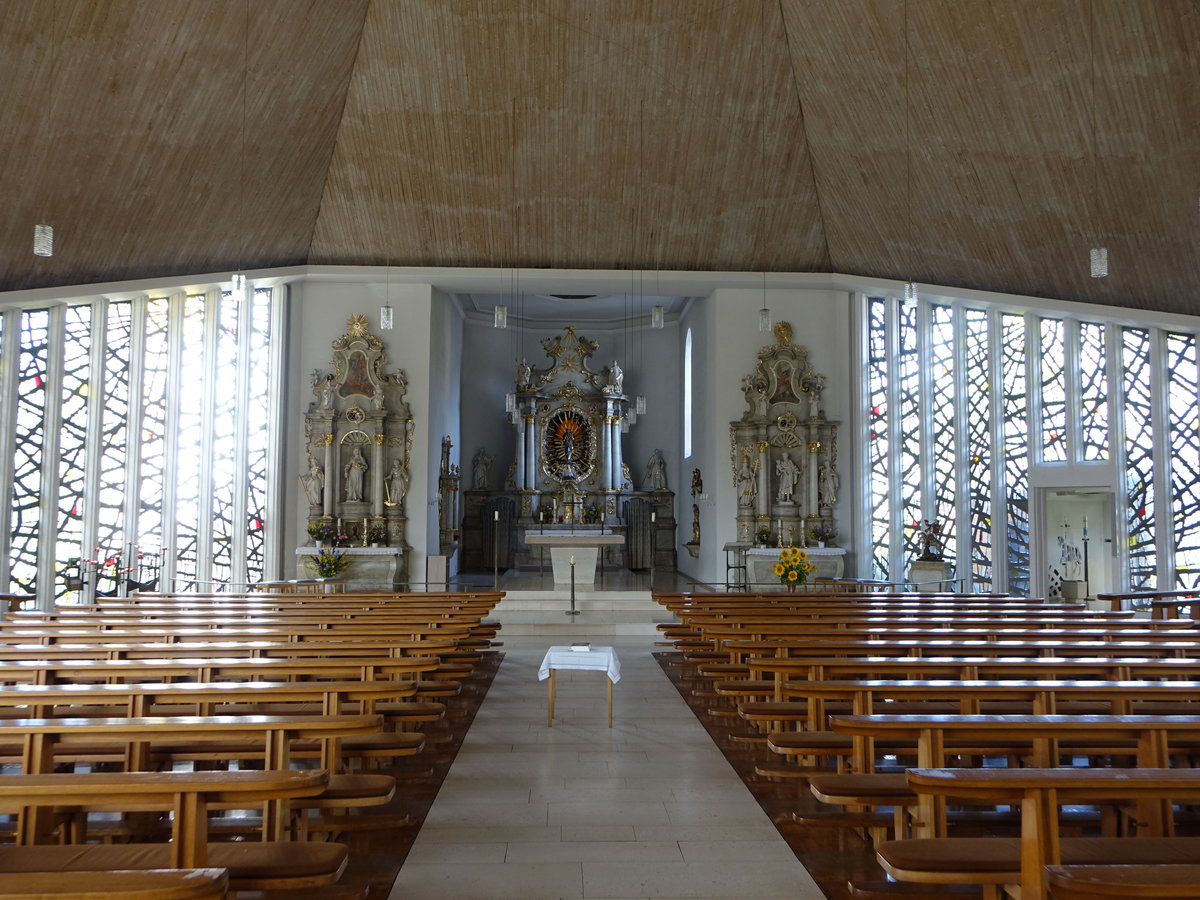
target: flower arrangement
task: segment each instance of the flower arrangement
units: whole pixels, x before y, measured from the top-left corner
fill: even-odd
[[[805,583],[809,575],[815,568],[814,564],[809,560],[805,552],[795,547],[782,549],[780,559],[774,565],[773,571],[783,584],[789,587]]]
[[[338,576],[349,567],[350,559],[346,553],[333,549],[323,549],[308,559],[305,566],[319,578],[329,578]]]
[[[381,527],[372,527],[368,533],[368,541],[373,544],[386,545],[387,537],[387,532],[385,528]]]
[[[769,528],[764,526],[759,528],[755,533],[756,541],[758,544],[764,547],[769,545],[771,538],[771,533]]]
[[[328,541],[332,537],[334,530],[332,526],[327,522],[322,520],[318,520],[308,524],[307,529],[308,536],[316,542]]]
[[[836,531],[830,526],[822,524],[811,529],[809,533],[811,539],[818,542],[823,543],[831,541],[836,535]]]

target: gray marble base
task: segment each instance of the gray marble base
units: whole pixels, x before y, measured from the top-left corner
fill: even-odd
[[[394,591],[407,589],[407,579],[404,567],[403,548],[389,547],[350,547],[341,549],[350,556],[350,565],[340,577],[346,580],[346,591]],[[314,546],[296,548],[297,566],[297,578],[312,578],[312,572],[304,565],[317,550]]]

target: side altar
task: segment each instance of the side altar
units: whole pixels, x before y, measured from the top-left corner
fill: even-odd
[[[624,452],[623,437],[636,422],[636,406],[625,393],[623,369],[615,358],[607,366],[592,368],[600,343],[578,335],[570,325],[562,333],[540,341],[550,364],[541,369],[522,359],[516,363],[513,391],[507,396],[508,418],[514,432],[510,465],[502,484],[493,484],[493,455],[481,447],[473,458],[470,485],[462,491],[462,566],[467,572],[538,565],[541,556],[537,544],[530,536],[589,526],[608,535],[602,546],[606,563],[632,569],[675,568],[675,496],[667,487],[666,462],[661,450],[654,451],[638,488]]]
[[[833,516],[839,486],[837,433],[839,422],[828,420],[822,401],[826,378],[816,373],[810,364],[807,350],[792,343],[792,326],[781,321],[774,326],[776,343],[760,349],[753,371],[742,380],[747,407],[740,420],[730,422],[732,476],[737,492],[737,540],[771,547],[796,546],[811,549],[819,543],[828,544],[837,534]],[[836,557],[840,565],[844,549],[832,555],[827,550],[821,556]],[[819,565],[816,575],[826,575]]]
[[[410,477],[409,463],[413,438],[413,420],[405,398],[408,383],[404,370],[388,371],[388,360],[382,341],[370,333],[366,318],[355,313],[348,321],[346,333],[332,341],[332,372],[314,371],[312,379],[314,397],[304,416],[307,469],[299,480],[309,506],[306,519],[309,535],[322,530],[332,538],[338,534],[350,553],[351,565],[343,577],[357,588],[392,589],[407,581],[406,498]],[[297,571],[301,578],[312,575],[303,565],[316,549],[315,545],[297,548]]]

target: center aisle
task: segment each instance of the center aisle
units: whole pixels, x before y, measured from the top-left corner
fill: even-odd
[[[605,678],[600,672],[559,672],[554,728],[546,727],[546,684],[536,678],[547,645],[572,641],[571,637],[505,637],[505,659],[395,883],[390,900],[469,898],[781,898],[821,900],[822,894],[652,658],[652,637],[597,639],[593,643],[615,646],[621,663],[621,679],[614,689],[614,728],[605,728]]]

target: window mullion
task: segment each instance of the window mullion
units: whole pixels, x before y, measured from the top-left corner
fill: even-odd
[[[1109,409],[1108,438],[1110,460],[1115,468],[1115,491],[1109,527],[1113,536],[1125,534],[1128,503],[1128,448],[1125,440],[1126,402],[1125,380],[1123,372],[1124,358],[1121,328],[1109,322],[1105,328],[1106,364],[1110,388],[1108,404]],[[1105,548],[1106,553],[1116,552],[1118,568],[1117,579],[1112,590],[1119,592],[1128,591],[1130,582],[1129,541],[1114,538],[1113,547]]]
[[[1167,388],[1168,359],[1166,335],[1161,328],[1153,328],[1150,333],[1151,377],[1151,425],[1154,481],[1159,485],[1154,498],[1155,517],[1156,585],[1159,589],[1173,589],[1175,585],[1175,540],[1171,490],[1173,476],[1171,462],[1170,441],[1169,392]]]
[[[955,304],[950,306],[953,315],[954,403],[954,430],[958,438],[955,445],[954,475],[955,479],[954,502],[956,518],[956,577],[963,580],[962,589],[974,591],[974,539],[972,525],[972,505],[970,471],[971,437],[968,421],[967,375],[965,362],[967,358],[966,317],[961,306]]]
[[[1068,464],[1080,464],[1085,463],[1082,415],[1083,405],[1081,393],[1081,376],[1079,369],[1081,359],[1080,320],[1070,317],[1063,317],[1064,343],[1064,365],[1066,380],[1065,402],[1066,432],[1071,445],[1065,459]]]
[[[83,504],[81,550],[84,555],[100,555],[97,545],[99,530],[99,503],[103,444],[102,423],[107,393],[105,389],[105,358],[107,347],[108,317],[108,299],[102,297],[91,303],[91,345],[89,349],[89,389],[87,415],[87,430],[84,441],[85,449],[84,496],[88,500]],[[92,602],[97,586],[96,573],[93,569],[88,576],[90,580],[85,588],[84,602]]]

